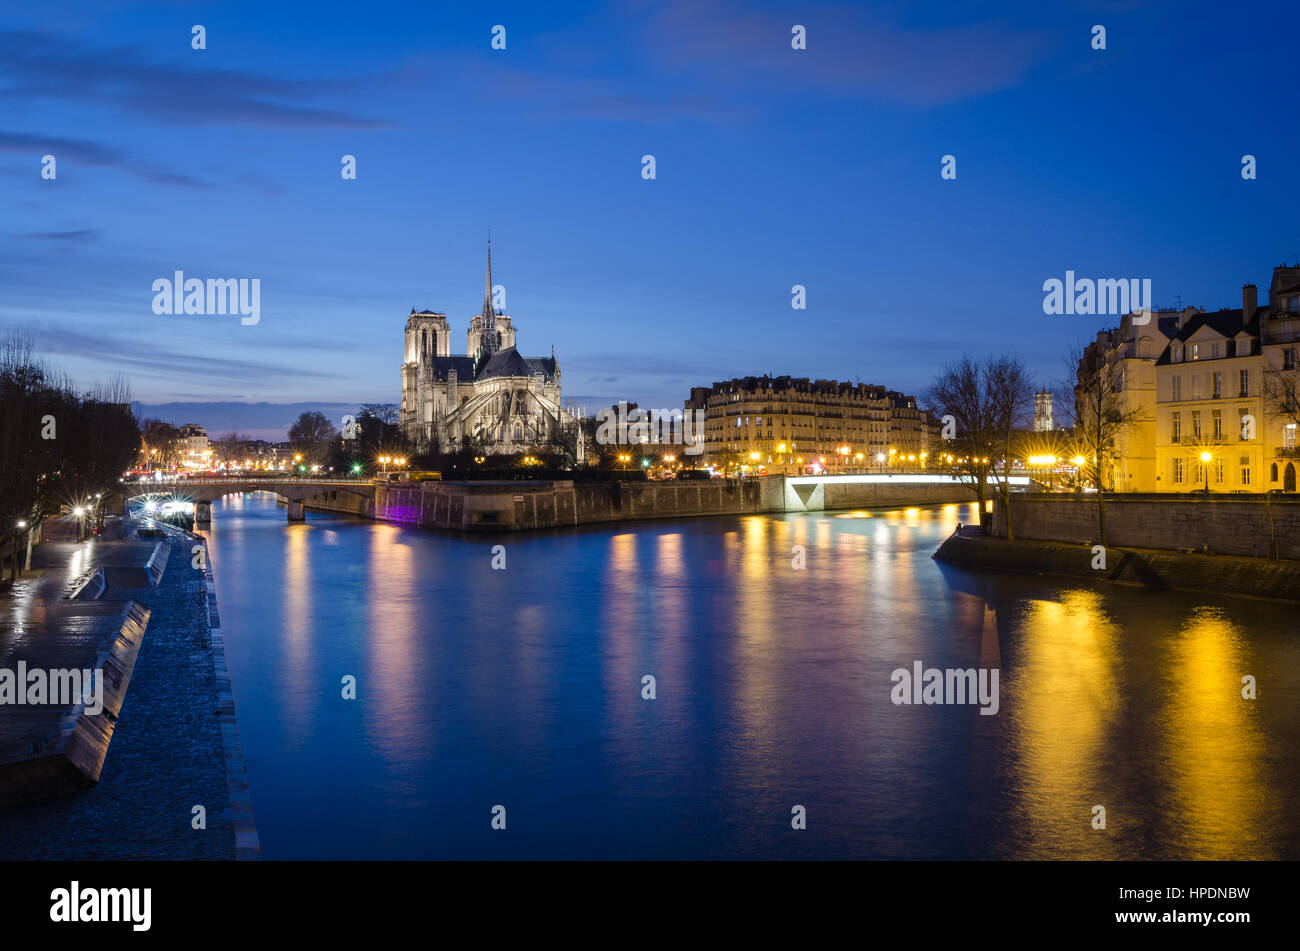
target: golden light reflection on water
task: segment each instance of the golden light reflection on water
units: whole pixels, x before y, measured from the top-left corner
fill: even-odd
[[[657,582],[653,588],[657,629],[654,633],[653,642],[657,647],[653,660],[657,677],[673,685],[685,683],[688,677],[688,647],[691,634],[688,621],[689,585],[682,533],[672,532],[659,535],[655,540],[655,557],[654,572]]]
[[[280,677],[285,689],[276,691],[283,708],[282,721],[296,743],[302,742],[314,720],[307,711],[318,700],[312,682],[313,676],[313,617],[316,605],[311,560],[309,556],[309,527],[305,524],[291,524],[285,529],[284,626],[280,655]]]
[[[413,746],[429,751],[432,744],[432,725],[422,687],[436,678],[436,658],[430,656],[430,647],[437,639],[417,637],[413,633],[428,629],[432,621],[417,610],[416,588],[420,570],[413,546],[401,543],[403,529],[393,525],[374,524],[369,530],[369,547],[366,610],[365,648],[368,655],[368,671],[363,683],[382,684],[384,689],[370,692],[364,709],[366,734],[375,751],[391,764],[398,765]]]
[[[1004,712],[1013,716],[1013,745],[1019,764],[1017,772],[1019,819],[1024,835],[1045,851],[1042,856],[1112,858],[1121,856],[1116,836],[1098,836],[1089,823],[1093,804],[1114,804],[1114,778],[1107,773],[1106,762],[1124,752],[1107,745],[1120,705],[1118,630],[1101,608],[1101,595],[1090,590],[1065,591],[1062,602],[1035,600],[1026,603],[1021,630],[1022,646],[1013,678],[1003,676]],[[1114,831],[1126,821],[1119,809],[1111,808],[1107,827]],[[1012,710],[1006,698],[1017,698]]]
[[[637,546],[638,534],[627,532],[609,537],[607,567],[603,582],[604,596],[602,604],[600,661],[607,702],[616,723],[628,721],[636,704],[640,702],[635,686],[646,671],[637,671],[639,632],[647,621],[648,613],[640,610],[638,601],[640,573]]]
[[[742,769],[758,768],[759,751],[770,749],[774,731],[779,727],[779,706],[776,697],[779,686],[773,679],[772,651],[778,651],[782,632],[790,626],[784,610],[774,610],[774,589],[781,579],[772,576],[774,555],[782,568],[792,565],[783,552],[769,550],[767,526],[771,523],[765,516],[746,517],[741,524],[741,569],[734,581],[733,617],[725,620],[727,627],[736,631],[734,646],[734,662],[738,678],[735,686],[734,711],[743,739],[738,745],[743,759]],[[829,525],[823,521],[817,528],[818,547],[830,538]]]
[[[1178,816],[1172,827],[1182,858],[1200,859],[1274,858],[1264,823],[1269,789],[1264,777],[1266,748],[1254,716],[1254,701],[1243,699],[1241,677],[1246,671],[1246,637],[1220,609],[1198,608],[1170,643],[1171,688],[1161,725],[1161,738],[1168,764],[1171,803]]]

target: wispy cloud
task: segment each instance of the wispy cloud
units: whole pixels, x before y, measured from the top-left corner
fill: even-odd
[[[366,129],[390,127],[387,121],[312,104],[314,99],[356,86],[358,80],[337,78],[287,79],[240,70],[210,68],[200,55],[188,61],[162,61],[150,47],[129,45],[94,47],[73,37],[41,31],[0,31],[0,102],[28,103],[37,100],[61,100],[82,104],[105,104],[157,120],[186,124],[238,124],[277,128]]]
[[[1016,85],[1048,53],[1049,39],[1044,33],[998,21],[931,27],[902,26],[887,21],[861,7],[844,6],[800,11],[797,16],[785,11],[759,11],[730,0],[676,0],[651,15],[644,36],[653,56],[667,69],[690,71],[731,87],[770,91],[815,89],[831,93],[918,106],[935,106],[980,96]],[[807,49],[798,52],[791,48],[791,28],[796,22],[807,29]]]
[[[18,236],[21,238],[54,243],[69,244],[82,244],[89,243],[98,239],[101,233],[98,229],[78,229],[74,230],[34,232],[29,232]]]
[[[198,189],[211,188],[212,184],[196,177],[162,168],[151,163],[132,158],[113,148],[91,141],[53,136],[0,130],[0,153],[20,155],[33,161],[32,175],[39,175],[39,166],[34,163],[43,155],[52,154],[58,163],[70,161],[75,165],[90,167],[110,167],[122,170],[149,182]]]
[[[102,363],[106,373],[125,370],[172,379],[188,377],[213,382],[244,384],[261,384],[268,378],[316,380],[341,378],[339,373],[301,367],[287,367],[282,364],[223,357],[209,351],[203,353],[160,346],[156,339],[143,340],[134,347],[125,344],[121,337],[110,333],[89,334],[64,325],[41,322],[25,326],[41,353],[51,356],[73,358]]]

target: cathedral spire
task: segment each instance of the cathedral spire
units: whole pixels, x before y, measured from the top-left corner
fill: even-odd
[[[492,283],[491,262],[490,237],[489,235],[487,249],[487,266],[486,271],[485,296],[483,314],[486,319],[494,316],[494,310],[492,306]]]
[[[485,296],[481,318],[481,330],[478,360],[484,361],[499,350],[498,337],[495,313],[492,303],[492,283],[490,245],[490,235],[489,233],[487,257],[487,264],[485,286]]]

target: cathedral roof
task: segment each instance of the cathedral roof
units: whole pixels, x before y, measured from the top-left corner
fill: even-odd
[[[482,366],[476,375],[474,371],[475,358],[468,356],[436,356],[429,360],[437,379],[446,379],[449,371],[455,369],[459,381],[466,382],[491,378],[512,377],[529,377],[536,373],[542,373],[546,382],[554,381],[558,363],[553,357],[537,358],[526,358],[519,354],[516,348],[510,347],[493,354]]]
[[[480,379],[498,377],[526,377],[539,372],[548,380],[553,379],[555,371],[555,360],[551,358],[526,358],[519,354],[515,347],[509,347],[495,353],[484,363],[476,378]]]

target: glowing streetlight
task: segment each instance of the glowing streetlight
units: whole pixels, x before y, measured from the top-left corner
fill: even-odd
[[[1205,480],[1204,489],[1207,494],[1209,491],[1208,486],[1209,462],[1213,459],[1212,454],[1208,451],[1202,451],[1200,454],[1200,459],[1203,465],[1205,476]]]

